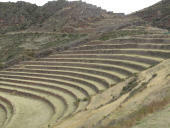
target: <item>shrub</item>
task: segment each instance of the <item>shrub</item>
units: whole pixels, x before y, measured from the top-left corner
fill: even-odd
[[[135,77],[124,87],[123,88],[120,95],[122,95],[129,92],[135,87],[138,85],[137,81],[137,77]]]
[[[0,69],[3,69],[5,65],[1,62],[0,63]]]

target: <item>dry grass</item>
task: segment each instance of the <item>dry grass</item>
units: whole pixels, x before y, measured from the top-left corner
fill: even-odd
[[[136,124],[138,124],[139,121],[148,115],[155,112],[160,110],[164,108],[166,105],[170,103],[170,97],[166,97],[164,98],[160,101],[154,101],[152,102],[148,105],[142,107],[137,111],[134,112],[127,117],[126,117],[123,119],[121,119],[117,121],[111,123],[108,128],[130,128]]]

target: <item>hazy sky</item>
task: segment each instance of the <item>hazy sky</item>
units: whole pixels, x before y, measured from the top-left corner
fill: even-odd
[[[81,0],[83,1],[87,1],[85,2],[90,3],[98,6],[109,11],[118,12],[123,12],[127,14],[144,8],[154,4],[162,0]],[[48,1],[53,1],[51,0],[20,0],[21,1],[25,1],[37,4],[38,5],[42,5],[44,4]],[[19,0],[1,0],[0,0],[1,2],[5,2],[10,1],[15,2]],[[76,1],[74,0],[68,0],[71,1]]]

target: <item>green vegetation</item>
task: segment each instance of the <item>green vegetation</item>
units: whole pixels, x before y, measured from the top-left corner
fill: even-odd
[[[157,74],[153,74],[152,76],[148,81],[144,82],[141,83],[141,86],[137,87],[139,88],[135,88],[132,92],[131,89],[132,91],[131,87],[132,88],[131,86],[130,90],[131,88],[130,92],[131,91],[130,93],[128,97],[126,98],[128,99],[132,97],[138,93],[141,92],[146,88],[147,88],[148,83],[152,80],[157,76]],[[138,83],[132,81],[132,85],[136,86],[135,85],[137,86]],[[128,83],[128,85],[129,85],[129,84]]]
[[[126,36],[138,35],[143,34],[147,34],[147,32],[143,30],[116,30],[118,31],[113,31],[108,33],[104,33],[99,39],[101,40],[105,40],[103,41],[108,40],[114,38],[116,38]]]
[[[124,86],[120,95],[122,95],[129,92],[138,85],[137,81],[137,77],[134,77],[125,87]]]
[[[18,33],[14,34],[10,34],[0,35],[0,44],[1,48],[0,49],[1,58],[0,59],[1,65],[0,67],[4,67],[2,66],[3,64],[1,63],[7,63],[14,60],[19,59],[19,61],[36,58],[35,57],[37,53],[40,53],[44,51],[44,50],[57,48],[57,47],[65,45],[68,45],[71,41],[79,39],[84,36],[86,35],[82,34],[77,34],[59,33],[61,34],[53,33]]]
[[[4,67],[4,65],[1,61],[0,65],[0,69],[3,69]]]

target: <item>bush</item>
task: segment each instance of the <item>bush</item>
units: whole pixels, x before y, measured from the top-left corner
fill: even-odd
[[[122,95],[129,92],[138,85],[136,76],[135,78],[134,78],[124,87],[123,88],[120,95]]]
[[[3,69],[5,66],[1,61],[0,65],[0,69]]]

